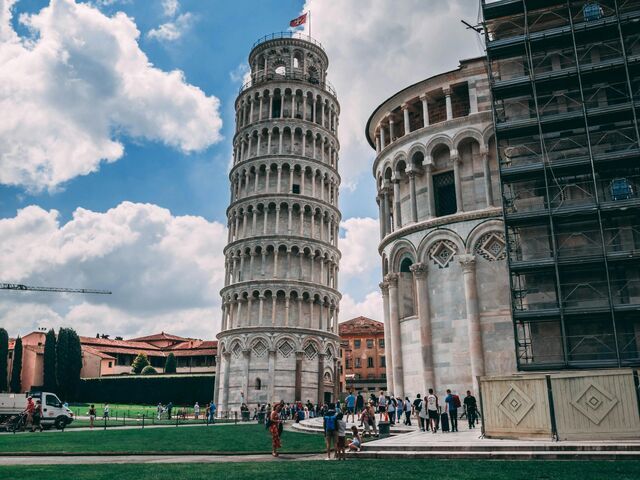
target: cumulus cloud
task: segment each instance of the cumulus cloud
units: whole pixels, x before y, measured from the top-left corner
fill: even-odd
[[[340,322],[346,321],[359,316],[364,316],[379,321],[383,321],[383,306],[381,293],[378,291],[372,291],[365,296],[363,300],[359,302],[355,300],[348,294],[344,295],[340,303]]]
[[[147,37],[161,41],[175,41],[181,38],[184,34],[191,26],[195,19],[193,15],[188,12],[178,15],[177,14],[180,8],[179,0],[163,0],[162,4],[164,16],[170,18],[170,20],[151,30],[147,33]]]
[[[123,156],[124,148],[119,138],[126,136],[161,142],[184,152],[201,150],[220,140],[222,123],[219,112],[219,100],[187,82],[182,71],[165,72],[153,66],[138,44],[139,32],[133,20],[121,12],[109,17],[90,4],[77,3],[73,0],[50,0],[50,4],[35,14],[21,16],[20,20],[33,34],[28,37],[20,37],[11,26],[11,9],[15,0],[0,0],[0,110],[8,114],[0,116],[0,183],[25,187],[31,191],[52,190],[69,179],[97,171],[101,162],[114,162]]]
[[[219,330],[220,314],[219,291],[224,281],[224,259],[221,253],[227,237],[224,225],[194,216],[174,216],[167,210],[154,205],[124,202],[113,209],[100,213],[78,208],[69,222],[60,224],[58,212],[33,206],[20,210],[15,217],[0,220],[0,269],[3,273],[3,280],[28,284],[96,288],[112,290],[113,294],[108,296],[15,292],[5,291],[0,309],[4,327],[13,332],[24,333],[40,326],[68,325],[89,336],[99,332],[130,336],[160,330],[189,335],[210,338]]]
[[[478,14],[478,0],[374,0],[345,2],[340,0],[307,0],[303,10],[311,10],[313,26],[312,35],[322,43],[330,58],[329,79],[335,86],[342,106],[340,120],[341,158],[346,159],[340,165],[344,188],[355,188],[359,175],[369,174],[374,152],[367,143],[364,134],[366,121],[377,106],[402,88],[435,74],[455,68],[459,59],[472,57],[482,54],[474,34],[461,26],[460,19],[475,22]],[[308,34],[309,23],[304,26]]]

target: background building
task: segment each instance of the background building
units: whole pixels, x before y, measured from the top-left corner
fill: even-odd
[[[449,387],[460,392],[470,388],[478,375],[507,373],[515,370],[513,328],[510,314],[505,243],[489,90],[485,58],[462,61],[458,69],[423,80],[397,93],[380,105],[371,115],[366,128],[367,139],[377,153],[373,168],[378,190],[383,280],[381,287],[383,293],[388,386],[392,394],[415,395],[433,387],[440,391]]]
[[[636,0],[579,2],[503,0],[482,3],[486,32],[486,46],[489,63],[508,247],[514,324],[517,335],[517,357],[519,369],[537,369],[640,365],[640,194],[640,140],[637,117],[640,98],[640,2]]]
[[[374,391],[387,390],[384,327],[384,323],[360,316],[339,324],[340,346],[340,392],[355,391]]]
[[[81,378],[89,378],[116,375],[131,374],[131,365],[136,356],[141,353],[146,354],[151,364],[159,373],[163,372],[167,356],[172,352],[176,358],[176,374],[203,373],[216,373],[217,341],[201,340],[182,337],[161,332],[161,333],[129,340],[125,340],[119,337],[112,339],[107,336],[86,337],[81,336],[82,361]],[[23,391],[28,391],[35,387],[41,387],[43,383],[45,331],[34,331],[22,337],[23,349],[21,378]],[[9,379],[13,364],[13,350],[15,340],[9,342]]]
[[[222,355],[216,399],[222,411],[238,408],[243,400],[249,403],[303,400],[322,401],[337,395],[338,333],[338,267],[339,189],[337,128],[340,107],[334,91],[325,78],[329,60],[320,43],[307,36],[286,32],[267,36],[255,43],[250,53],[251,81],[242,87],[236,101],[236,132],[234,140],[234,163],[230,173],[231,201],[228,212],[229,240],[224,252],[226,263],[225,285],[221,292],[223,308],[222,328],[218,336]]]

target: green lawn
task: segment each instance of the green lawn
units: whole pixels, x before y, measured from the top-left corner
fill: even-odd
[[[588,462],[572,461],[531,461],[509,462],[505,461],[431,460],[350,460],[345,462],[305,461],[282,461],[276,462],[228,463],[206,464],[169,464],[41,466],[0,467],[0,478],[7,480],[29,479],[66,480],[72,475],[75,480],[146,480],[193,480],[219,478],[226,478],[254,480],[260,478],[295,479],[305,478],[309,479],[338,480],[368,478],[388,478],[454,480],[488,479],[495,480],[611,480],[637,480],[640,476],[640,462],[634,461],[605,462],[599,461]]]
[[[271,449],[271,436],[264,426],[255,424],[193,427],[173,427],[127,430],[110,430],[76,431],[11,434],[0,435],[0,455],[4,453],[40,452],[57,453],[63,452],[78,453],[109,452],[143,453],[148,452],[192,452],[196,453],[219,452],[254,452],[269,453]],[[283,452],[320,452],[323,447],[323,436],[293,432],[285,432],[283,436]]]

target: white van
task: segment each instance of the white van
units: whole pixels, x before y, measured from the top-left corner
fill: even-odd
[[[73,421],[73,412],[62,404],[56,394],[47,392],[33,392],[25,394],[5,393],[0,393],[0,422],[1,422],[13,416],[18,415],[26,410],[27,398],[30,394],[34,401],[40,400],[42,407],[42,416],[41,423],[44,429],[53,426],[58,429],[63,429]]]

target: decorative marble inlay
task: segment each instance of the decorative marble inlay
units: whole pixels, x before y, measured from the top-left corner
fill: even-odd
[[[306,356],[309,360],[311,360],[316,357],[317,353],[318,353],[316,347],[311,343],[310,343],[304,348],[304,352]]]
[[[235,343],[235,344],[232,349],[233,356],[234,355],[238,359],[242,351],[242,348],[239,343]]]
[[[287,357],[294,351],[294,347],[287,341],[284,341],[279,345],[278,350],[282,356],[286,358]]]
[[[256,357],[262,357],[266,352],[267,351],[267,347],[262,340],[258,340],[253,346],[252,351]]]
[[[325,354],[327,361],[331,361],[332,359],[332,354],[330,349],[328,347],[325,352]]]
[[[441,240],[433,245],[429,251],[429,256],[439,268],[447,268],[457,251],[456,245],[452,242],[448,240]]]
[[[510,387],[500,401],[498,408],[503,413],[516,425],[520,423],[535,404],[530,397],[514,384],[509,384]]]
[[[506,244],[503,233],[493,232],[483,236],[477,241],[474,249],[475,253],[490,261],[497,261],[505,259],[507,254],[506,249]]]
[[[575,399],[569,403],[594,424],[599,425],[606,416],[608,415],[618,402],[618,399],[612,394],[602,387],[598,386],[591,382]]]

